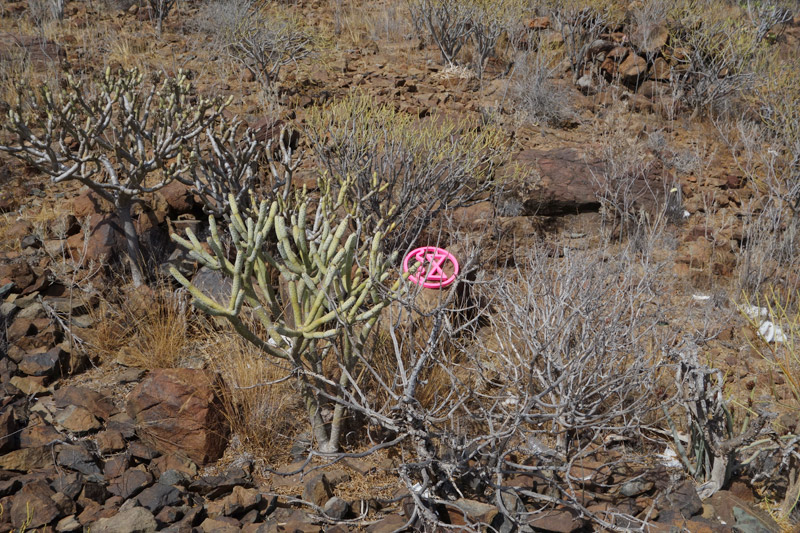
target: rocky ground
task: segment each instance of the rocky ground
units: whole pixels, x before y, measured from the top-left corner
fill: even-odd
[[[360,458],[355,452],[332,464],[305,460],[304,447],[282,451],[280,461],[268,464],[242,449],[225,413],[218,374],[202,359],[184,358],[179,368],[140,368],[92,352],[107,303],[103,289],[118,283],[119,259],[125,248],[118,221],[109,206],[83,188],[52,186],[44,177],[7,157],[0,159],[0,325],[0,531],[182,532],[355,531],[387,532],[413,528],[411,497],[397,477],[397,457],[383,452]],[[755,335],[727,300],[736,287],[745,212],[758,194],[709,122],[695,117],[672,97],[665,40],[646,53],[624,33],[605,34],[595,45],[595,70],[617,83],[602,83],[590,76],[555,80],[567,89],[572,118],[560,126],[530,124],[515,112],[503,61],[491,62],[483,79],[441,66],[436,48],[421,38],[394,39],[391,32],[359,27],[356,7],[337,15],[332,2],[296,2],[311,23],[324,26],[341,14],[347,27],[322,61],[306,61],[284,70],[282,119],[302,128],[309,110],[356,89],[419,119],[444,114],[481,122],[491,116],[507,134],[509,160],[502,171],[511,177],[499,197],[454,214],[460,229],[483,239],[486,263],[507,264],[517,250],[544,236],[580,250],[598,245],[606,214],[599,198],[608,188],[601,177],[609,175],[609,150],[623,152],[626,144],[644,145],[641,172],[628,189],[642,213],[680,195],[668,232],[674,246],[663,254],[671,261],[670,279],[677,292],[663,296],[684,320],[704,320],[710,330],[702,353],[725,373],[728,393],[745,401],[752,391],[769,390],[784,401],[793,398],[782,375],[771,371],[749,342]],[[274,133],[274,119],[260,106],[257,82],[237,68],[221,70],[199,49],[191,21],[196,8],[190,1],[167,19],[163,37],[155,40],[148,10],[136,3],[68,2],[64,23],[40,37],[23,22],[30,6],[24,2],[5,2],[0,11],[0,62],[24,53],[37,76],[67,64],[86,73],[103,63],[113,67],[140,63],[171,71],[175,64],[194,72],[198,90],[237,96],[233,108],[266,137]],[[654,459],[631,467],[614,449],[603,448],[579,466],[581,505],[595,513],[620,513],[648,520],[647,532],[778,532],[794,526],[777,523],[762,504],[766,496],[741,472],[727,487],[701,502],[695,482],[678,466]],[[138,214],[137,229],[163,271],[171,263],[193,275],[198,267],[169,241],[168,233],[201,224],[203,209],[187,187],[176,183],[154,194]],[[516,531],[494,502],[461,499],[437,510],[440,519],[454,529],[476,520],[498,531]],[[597,526],[566,505],[533,514],[520,530],[555,532],[592,531]],[[531,16],[526,34],[559,39],[548,18]],[[548,481],[522,474],[507,483],[545,494]],[[796,52],[800,36],[800,15],[783,32],[783,46]],[[798,410],[781,411],[778,423],[788,433],[800,433]],[[117,32],[126,49],[103,49],[96,34],[105,31]],[[151,290],[126,292],[146,307],[153,302]],[[308,158],[297,182],[312,184],[313,159]],[[363,8],[366,21],[385,5]]]

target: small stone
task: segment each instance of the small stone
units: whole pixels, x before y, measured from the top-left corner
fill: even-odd
[[[75,499],[80,494],[83,487],[82,476],[76,472],[64,472],[50,483],[50,487],[56,492],[60,492],[70,498]]]
[[[528,21],[528,28],[532,30],[545,30],[550,28],[551,22],[549,17],[545,16],[541,16],[539,17],[535,17]]]
[[[627,58],[619,65],[619,73],[623,80],[630,83],[631,82],[644,81],[647,70],[647,61],[642,57],[636,54],[629,54]]]
[[[206,518],[200,525],[200,529],[205,532],[226,533],[239,533],[241,529],[238,524],[238,520],[236,523],[230,522],[220,519]],[[294,531],[292,530],[284,527],[284,531]]]
[[[620,493],[628,497],[634,497],[649,491],[654,487],[654,482],[645,480],[640,479],[626,482],[621,486]]]
[[[14,496],[14,501],[10,511],[11,523],[21,530],[30,530],[50,524],[62,514],[51,497],[55,494],[43,480],[25,484],[18,494]]]
[[[19,426],[14,415],[14,411],[9,407],[0,413],[0,437],[0,455],[17,449],[19,445],[19,437],[17,433],[18,427]]]
[[[44,468],[52,464],[52,457],[49,445],[35,448],[25,448],[13,451],[0,457],[0,469],[26,472],[40,468]]]
[[[61,519],[56,526],[56,531],[59,533],[70,533],[80,531],[82,531],[83,527],[77,519],[75,515],[71,515]]]
[[[307,481],[304,486],[302,498],[304,500],[320,507],[324,506],[327,501],[332,497],[332,490],[325,474],[318,474]]]
[[[186,485],[189,481],[189,477],[184,473],[174,469],[170,469],[161,474],[157,482],[167,485]]]
[[[10,379],[10,384],[17,388],[24,394],[29,396],[41,394],[47,391],[46,383],[48,378],[44,377],[24,376],[15,376]]]
[[[35,416],[29,421],[29,425],[20,432],[20,448],[31,448],[49,445],[55,441],[62,439],[62,435],[50,424],[46,422],[37,416]]]
[[[33,319],[29,318],[16,318],[6,330],[6,340],[10,343],[14,343],[23,337],[30,335],[35,334],[36,330],[33,324]]]
[[[324,506],[323,509],[326,515],[331,518],[338,520],[343,519],[350,511],[350,504],[346,501],[338,497],[334,496],[327,501]]]
[[[3,497],[15,494],[22,486],[22,482],[17,478],[13,478],[8,480],[0,481],[0,498]]]
[[[67,368],[69,363],[69,353],[59,347],[55,347],[44,353],[34,354],[29,354],[25,355],[19,365],[19,370],[25,374],[31,376],[46,376],[51,378],[55,378],[61,376]]]
[[[60,492],[57,492],[50,497],[59,509],[62,514],[74,514],[76,511],[76,504],[75,500]]]
[[[102,425],[94,415],[86,409],[82,407],[72,405],[57,413],[55,420],[56,424],[73,433],[81,434],[100,429]]]
[[[17,315],[17,319],[26,319],[31,320],[40,319],[46,317],[47,315],[43,305],[38,302],[34,302],[29,305],[20,311]]]
[[[82,387],[69,386],[58,389],[53,395],[56,407],[63,409],[71,405],[82,407],[89,411],[94,415],[104,420],[107,420],[119,412],[112,402],[109,395],[105,395],[93,390]]]
[[[365,533],[390,533],[403,530],[408,520],[407,518],[396,514],[393,514],[365,528]]]
[[[151,447],[147,445],[140,442],[131,442],[128,448],[128,452],[132,457],[146,461],[149,461],[159,456],[159,452]]]
[[[150,510],[151,512],[156,513],[166,506],[174,506],[182,503],[181,491],[172,486],[166,485],[159,483],[153,485],[143,490],[136,498],[138,504]]]
[[[102,478],[101,471],[91,454],[84,446],[78,445],[61,445],[57,455],[56,463],[61,466],[71,469],[98,480]]]
[[[89,528],[92,533],[155,533],[157,530],[157,524],[153,514],[148,510],[142,507],[135,507],[121,512],[107,518],[102,518],[96,522]]]
[[[126,369],[116,376],[116,381],[121,384],[125,384],[135,382],[139,382],[145,374],[143,370],[136,368],[130,368]]]
[[[227,446],[230,428],[222,410],[221,400],[217,396],[213,383],[219,378],[205,371],[182,368],[155,370],[130,393],[127,405],[128,415],[135,420],[143,438],[163,453],[181,451],[196,463],[203,464],[219,459]]]
[[[184,515],[184,509],[181,507],[165,507],[154,517],[159,525],[166,524],[171,524],[181,519]]]
[[[41,241],[34,235],[28,235],[20,240],[20,246],[23,250],[29,248],[39,248],[41,245]]]
[[[137,469],[130,469],[125,471],[122,475],[112,480],[108,486],[108,492],[121,497],[126,500],[138,494],[152,483],[153,477],[147,472]]]
[[[99,451],[104,454],[112,453],[124,450],[125,446],[125,442],[124,439],[119,431],[112,431],[109,430],[98,433],[95,438]]]
[[[539,513],[531,515],[527,520],[527,524],[540,531],[559,533],[571,533],[575,531],[581,530],[587,525],[587,521],[579,516],[577,512],[571,509],[564,508],[558,509],[544,510]]]
[[[119,455],[112,457],[105,461],[104,468],[104,477],[107,481],[118,477],[122,475],[130,465],[130,456],[126,455]]]
[[[693,483],[689,481],[685,481],[663,494],[660,498],[656,499],[656,508],[661,511],[673,510],[679,512],[685,518],[690,518],[702,511],[702,502],[699,497]]]
[[[186,475],[190,478],[197,475],[197,465],[187,458],[174,454],[168,454],[152,460],[148,469],[156,477],[160,477],[165,472],[169,470],[175,470]]]
[[[135,435],[135,427],[134,423],[126,413],[122,412],[114,415],[109,418],[106,426],[108,430],[118,431],[126,440],[132,439]]]

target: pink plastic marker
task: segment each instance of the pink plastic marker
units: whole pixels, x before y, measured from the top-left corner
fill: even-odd
[[[421,265],[416,272],[408,277],[409,280],[426,288],[433,289],[438,289],[446,287],[454,282],[459,272],[459,264],[455,257],[445,249],[429,246],[415,249],[408,253],[404,258],[402,267],[404,273],[409,271],[409,265],[419,261]],[[453,273],[448,277],[444,270],[448,260],[453,266]]]

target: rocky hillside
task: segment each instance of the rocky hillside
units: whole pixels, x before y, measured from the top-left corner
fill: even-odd
[[[800,199],[800,6],[796,1],[620,0],[295,0],[20,0],[0,7],[0,532],[523,531],[800,532]]]

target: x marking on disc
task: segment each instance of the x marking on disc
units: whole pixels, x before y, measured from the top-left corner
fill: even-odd
[[[442,281],[448,278],[447,277],[442,268],[443,263],[447,260],[447,256],[444,254],[433,252],[435,253],[424,253],[424,259],[421,257],[422,253],[417,254],[418,261],[425,262],[429,265],[428,269],[422,268],[422,274],[425,275],[425,279],[431,281]]]

